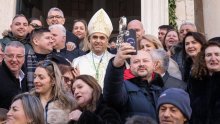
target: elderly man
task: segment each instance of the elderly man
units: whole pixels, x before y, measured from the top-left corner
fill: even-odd
[[[142,39],[142,37],[145,33],[145,29],[144,31],[143,24],[138,20],[133,20],[129,22],[127,26],[128,31],[130,29],[132,29],[136,31],[136,34],[137,42],[140,42]]]
[[[66,42],[66,30],[64,26],[60,24],[57,24],[49,26],[49,30],[50,30],[52,35],[53,35],[54,44],[53,49],[54,47],[53,53],[57,54],[58,55],[63,57],[64,58],[68,59],[68,61],[72,62],[73,59],[78,57],[84,55],[84,52],[80,50],[77,48],[76,48],[72,51],[68,51],[65,46]]]
[[[196,26],[195,25],[195,24],[188,22],[184,22],[186,23],[182,23],[180,27],[179,32],[180,41],[182,42],[185,36],[188,32],[196,32],[197,30]]]
[[[4,52],[5,54],[4,61],[3,61],[1,66],[0,67],[0,97],[1,101],[0,104],[0,108],[4,108],[9,109],[11,102],[14,96],[22,92],[26,92],[27,90],[27,84],[25,79],[25,75],[21,69],[22,65],[24,64],[25,58],[25,49],[23,44],[18,41],[13,41],[7,44],[6,44]]]
[[[155,49],[150,52],[153,58],[154,66],[154,72],[155,72],[161,75],[162,79],[163,79],[164,85],[163,89],[174,88],[172,87],[179,88],[186,90],[187,85],[186,84],[186,83],[181,80],[178,79],[170,75],[168,71],[169,61],[169,56],[165,50],[159,49]]]
[[[171,88],[166,90],[159,96],[157,103],[157,110],[159,114],[159,120],[160,124],[186,124],[189,120],[191,116],[192,110],[190,104],[190,99],[188,93],[187,94],[184,90],[176,88]]]
[[[10,26],[10,30],[7,35],[2,38],[4,39],[0,39],[0,43],[2,44],[3,50],[7,43],[8,43],[12,41],[19,41],[23,44],[25,44],[30,41],[27,39],[28,31],[28,21],[24,15],[20,14],[14,17]]]
[[[97,79],[97,80],[101,87],[103,87],[103,82],[107,66],[109,61],[113,56],[112,54],[107,51],[108,41],[110,35],[113,29],[113,27],[111,21],[106,12],[102,9],[99,10],[99,11],[95,13],[95,14],[91,19],[88,25],[89,39],[89,41],[91,45],[91,52],[83,56],[77,58],[73,60],[72,65],[73,67],[77,67],[79,70],[81,75],[82,74],[87,74],[92,76]]]
[[[104,88],[103,92],[104,100],[110,105],[116,109],[120,114],[123,121],[129,116],[138,115],[149,116],[156,120],[156,109],[155,107],[157,99],[161,91],[161,87],[154,85],[162,83],[163,84],[162,80],[157,80],[159,81],[154,80],[153,71],[154,70],[153,65],[153,60],[151,55],[147,52],[141,50],[137,52],[137,55],[131,55],[128,53],[135,52],[134,48],[128,43],[123,43],[117,53],[114,59],[111,59],[108,65],[104,82]],[[131,72],[135,77],[124,81],[123,77],[125,65],[125,60],[130,58],[130,68]]]
[[[48,11],[47,19],[46,20],[48,25],[50,26],[55,24],[59,24],[64,25],[65,21],[64,14],[62,10],[58,8],[54,7],[52,8]],[[79,40],[72,32],[68,31],[66,31],[66,43],[71,42],[78,46],[78,40]],[[69,45],[72,46],[74,45]]]

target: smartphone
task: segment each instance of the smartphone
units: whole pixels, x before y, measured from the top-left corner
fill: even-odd
[[[137,46],[136,35],[136,31],[132,29],[128,29],[130,30],[127,30],[124,36],[124,42],[130,43],[135,49],[136,51],[129,54],[133,55],[137,55]]]

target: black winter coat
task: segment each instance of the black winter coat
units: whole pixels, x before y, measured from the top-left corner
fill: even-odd
[[[93,112],[87,110],[83,111],[78,121],[79,122],[76,122],[72,121],[67,124],[119,124],[121,123],[120,116],[115,110],[102,103],[102,102],[101,98],[100,100],[95,111]]]
[[[156,120],[157,119],[156,115],[156,105],[157,99],[161,93],[161,89],[160,85],[162,86],[163,84],[162,79],[158,80],[154,80],[149,83],[145,81],[140,77],[136,77],[128,80],[124,80],[123,75],[125,66],[118,68],[114,67],[112,63],[113,59],[112,58],[109,62],[106,72],[104,83],[104,88],[103,92],[104,100],[110,105],[116,109],[120,114],[123,123],[124,121],[125,123],[125,119],[134,115],[138,115],[149,116]]]
[[[204,76],[201,80],[193,78],[190,78],[188,88],[191,100],[192,114],[192,116],[190,122],[193,124],[220,124],[220,72],[216,72],[211,76]]]
[[[14,96],[20,93],[28,91],[27,90],[27,85],[25,77],[24,79],[23,79],[21,84],[21,88],[20,89],[20,84],[18,79],[16,79],[16,78],[10,71],[4,62],[3,62],[1,66],[0,67],[0,108],[2,108],[9,109],[9,108],[11,104],[11,102]]]

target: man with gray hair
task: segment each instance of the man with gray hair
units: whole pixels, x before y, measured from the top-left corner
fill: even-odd
[[[185,36],[188,32],[197,32],[197,28],[196,28],[195,24],[194,24],[190,22],[186,22],[182,23],[180,27],[179,32],[180,41],[182,42]]]
[[[0,104],[0,108],[4,108],[9,109],[9,107],[11,103],[13,97],[18,94],[22,92],[26,92],[28,90],[26,81],[25,76],[25,75],[21,69],[24,63],[25,59],[25,48],[23,44],[21,42],[17,41],[12,41],[7,44],[6,44],[4,52],[5,54],[4,61],[3,59],[2,65],[0,65],[0,89],[0,97],[1,101]]]
[[[68,59],[69,62],[72,62],[73,59],[78,57],[84,55],[85,53],[77,48],[76,48],[72,51],[68,51],[65,46],[66,42],[66,30],[64,26],[60,24],[57,24],[49,26],[49,29],[53,36],[54,43],[53,48],[54,49],[53,52],[54,53],[57,55],[62,57]]]
[[[167,71],[169,64],[169,56],[165,50],[159,49],[155,49],[150,52],[152,56],[154,64],[154,72],[155,72],[161,75],[162,79],[163,79],[164,85],[163,89],[174,88],[180,88],[184,90],[186,90],[186,83],[170,75],[169,74]]]
[[[50,26],[55,24],[59,24],[64,25],[65,23],[65,19],[64,14],[62,10],[56,7],[51,8],[48,12],[47,18],[46,20],[48,25]],[[66,43],[68,42],[72,43],[71,42],[75,44],[77,47],[78,45],[78,40],[79,40],[72,32],[68,31],[66,31]],[[69,45],[72,47],[75,45]]]

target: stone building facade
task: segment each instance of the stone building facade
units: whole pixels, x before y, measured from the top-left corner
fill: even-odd
[[[2,16],[0,20],[0,33],[2,33],[4,29],[9,29],[13,16],[21,10],[27,14],[34,15],[44,20],[46,16],[48,9],[55,6],[63,7],[66,20],[65,26],[71,29],[73,17],[71,16],[80,16],[79,12],[86,16],[84,18],[88,21],[89,19],[95,11],[102,7],[102,8],[107,9],[107,13],[110,13],[111,17],[114,27],[114,33],[117,33],[119,16],[128,15],[128,20],[135,19],[139,19],[143,22],[146,33],[151,34],[157,36],[158,26],[169,23],[168,20],[168,0],[115,0],[117,2],[110,2],[107,0],[93,0],[91,3],[91,0],[65,0],[65,2],[62,0],[51,0],[53,1],[45,0],[0,0],[0,15]],[[195,23],[197,27],[199,32],[205,33],[208,39],[215,36],[220,36],[219,28],[220,30],[220,15],[219,17],[220,7],[217,6],[220,5],[220,0],[176,0],[176,12],[177,20],[178,27],[182,22],[187,21]],[[32,3],[29,7],[27,1]],[[23,5],[24,1],[26,6]],[[32,6],[35,4],[37,6]],[[2,37],[0,34],[0,38]]]

